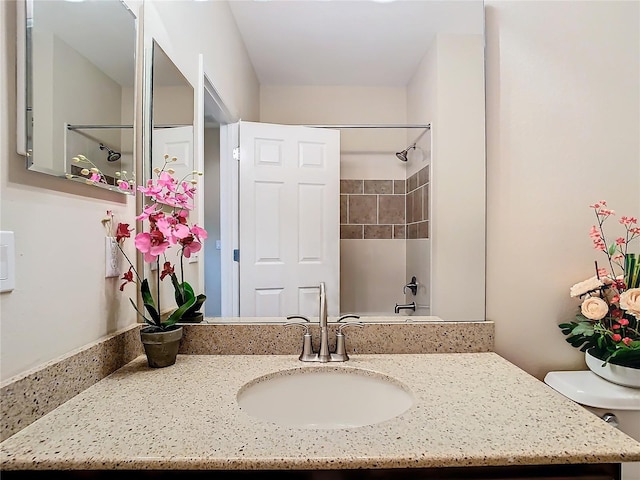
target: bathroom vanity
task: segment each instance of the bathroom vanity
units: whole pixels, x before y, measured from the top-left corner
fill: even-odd
[[[247,478],[278,474],[278,478],[292,479],[431,478],[619,478],[620,462],[640,460],[640,444],[493,352],[473,353],[405,354],[353,354],[347,362],[324,364],[300,362],[297,355],[179,355],[176,365],[161,369],[150,369],[142,355],[0,443],[0,459],[4,478],[8,479],[30,474],[46,474],[48,470],[65,470],[73,478],[99,478],[118,474],[117,470],[142,470],[136,474],[158,477],[215,474],[216,478]],[[411,395],[413,404],[402,413],[381,422],[354,427],[287,425],[252,417],[238,405],[238,394],[258,379],[276,375],[302,374],[321,370],[348,370],[390,379]],[[351,393],[344,389],[326,390],[320,402],[315,398],[310,408],[341,409]],[[304,394],[288,399],[292,407],[311,402]]]

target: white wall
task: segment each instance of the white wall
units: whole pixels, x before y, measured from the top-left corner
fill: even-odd
[[[569,297],[569,286],[593,275],[593,260],[603,261],[603,254],[592,249],[588,233],[595,219],[588,205],[603,198],[620,215],[640,216],[640,2],[577,2],[503,1],[487,0],[486,5],[487,48],[487,213],[487,317],[496,322],[496,349],[498,353],[541,379],[549,370],[584,369],[584,354],[568,345],[556,324],[573,318],[579,303]],[[637,242],[633,250],[640,251]]]

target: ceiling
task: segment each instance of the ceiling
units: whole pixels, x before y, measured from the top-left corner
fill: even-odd
[[[484,0],[311,0],[231,0],[229,4],[261,85],[319,85],[406,86],[437,33],[484,34]]]

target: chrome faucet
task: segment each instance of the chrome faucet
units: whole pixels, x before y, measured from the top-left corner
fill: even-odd
[[[342,330],[348,326],[365,326],[360,322],[348,322],[341,325],[336,329],[336,351],[332,354],[329,349],[328,318],[327,310],[326,289],[325,283],[321,281],[319,289],[320,290],[319,311],[320,341],[318,353],[313,353],[311,335],[308,325],[303,323],[291,322],[285,323],[285,326],[298,326],[302,327],[304,331],[303,340],[303,349],[299,359],[302,361],[324,363],[338,361],[346,361],[350,357],[346,354],[345,339]],[[286,320],[301,319],[309,323],[309,319],[300,315],[289,315]],[[354,318],[358,320],[359,316],[351,314],[347,314],[339,317],[338,323],[348,318]]]
[[[401,309],[413,310],[414,311],[416,310],[416,306],[415,301],[408,304],[398,304],[396,303],[394,310],[396,314],[399,313]]]

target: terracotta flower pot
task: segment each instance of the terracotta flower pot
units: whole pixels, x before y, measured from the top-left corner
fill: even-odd
[[[181,327],[171,330],[157,332],[152,330],[148,327],[144,327],[140,331],[141,340],[143,344],[147,358],[149,367],[156,368],[160,368],[169,366],[175,364],[181,339],[183,334],[183,328]]]

